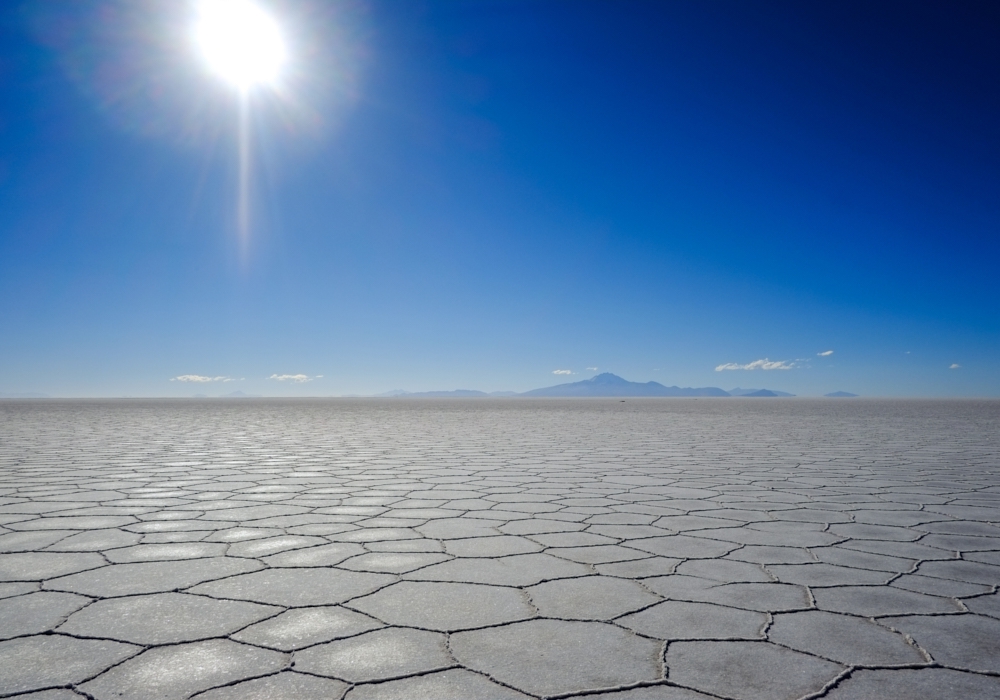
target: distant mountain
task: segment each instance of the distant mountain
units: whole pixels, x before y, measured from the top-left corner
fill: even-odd
[[[693,388],[667,387],[659,383],[651,381],[645,383],[631,382],[611,373],[602,373],[590,379],[533,390],[518,395],[528,397],[722,397],[730,395],[723,390],[715,387]]]
[[[788,397],[793,397],[796,395],[785,392],[775,390],[759,389],[742,389],[738,387],[727,391],[732,396],[738,397],[747,396],[765,396]],[[760,394],[761,391],[770,392],[766,394]]]
[[[22,399],[45,398],[51,398],[47,394],[35,392],[24,392],[4,393],[0,392],[0,399]]]
[[[220,396],[220,398],[261,398],[261,395],[252,395],[246,394],[239,390]]]
[[[755,397],[778,397],[778,394],[772,391],[766,389],[762,389],[748,394],[743,395],[744,398]]]
[[[847,398],[858,397],[858,395],[852,393],[841,391],[837,391],[823,395],[826,397],[837,398]]]
[[[405,392],[392,392],[388,397],[405,398],[467,398],[486,397],[490,395],[485,392],[474,390],[454,390],[450,391]]]

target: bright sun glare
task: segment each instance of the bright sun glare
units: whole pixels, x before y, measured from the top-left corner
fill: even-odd
[[[198,18],[196,28],[196,40],[212,71],[241,91],[260,85],[268,85],[276,82],[287,59],[287,49],[279,25],[269,14],[251,0],[201,0],[198,5]]]

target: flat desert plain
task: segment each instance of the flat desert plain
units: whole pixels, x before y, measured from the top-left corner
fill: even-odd
[[[0,401],[0,696],[52,700],[81,698],[147,700],[501,700],[584,697],[597,700],[971,699],[1000,697],[1000,402],[765,399],[492,400],[265,399],[213,400]]]

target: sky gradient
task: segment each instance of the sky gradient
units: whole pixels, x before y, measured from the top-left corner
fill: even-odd
[[[253,96],[251,228],[244,244],[236,234],[236,111],[233,93],[199,66],[184,38],[184,12],[164,10],[165,3],[88,0],[59,11],[40,1],[2,4],[0,30],[0,392],[42,392],[55,396],[187,396],[195,394],[332,395],[467,388],[522,391],[611,371],[628,379],[683,386],[766,387],[808,396],[843,390],[869,396],[1000,396],[1000,7],[991,2],[525,2],[507,1],[263,2],[288,33],[296,74],[284,93]]]

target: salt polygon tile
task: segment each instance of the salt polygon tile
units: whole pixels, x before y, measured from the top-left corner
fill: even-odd
[[[21,595],[39,590],[39,583],[35,582],[5,582],[0,584],[0,599]]]
[[[351,557],[364,554],[365,550],[360,544],[350,543],[334,543],[283,552],[264,557],[262,560],[272,567],[283,567],[287,568],[304,567],[317,567],[334,566]]]
[[[0,642],[0,693],[5,695],[58,686],[74,684],[93,676],[140,651],[139,647],[107,640],[83,640],[55,634],[45,634]]]
[[[661,556],[687,559],[688,558],[711,558],[720,557],[736,549],[736,545],[709,539],[705,539],[683,535],[672,535],[661,537],[629,541],[627,546]]]
[[[206,541],[212,542],[235,543],[283,535],[283,530],[275,528],[235,527],[214,532],[206,538]]]
[[[719,530],[711,531],[703,531],[698,533],[707,537],[718,537],[725,540],[751,545],[765,545],[801,548],[808,548],[833,545],[844,540],[843,536],[834,534],[830,532],[805,529],[800,522],[798,530],[791,528],[779,531],[763,529],[769,523],[756,523],[743,528],[732,528],[724,532]]]
[[[667,640],[710,639],[763,639],[763,631],[768,619],[763,613],[737,609],[712,604],[692,602],[666,601],[637,613],[620,618],[618,624],[650,637]]]
[[[536,620],[498,627],[453,634],[451,640],[452,653],[460,663],[469,668],[486,674],[502,683],[527,693],[538,695],[566,694],[586,690],[609,688],[662,678],[660,643],[640,637],[606,623],[545,620]]]
[[[233,640],[284,651],[292,651],[324,642],[353,636],[382,627],[382,623],[369,617],[339,606],[324,606],[289,610],[277,616],[253,625],[232,635]]]
[[[904,573],[913,569],[917,560],[892,557],[836,547],[815,548],[811,551],[822,563],[878,571],[897,573]]]
[[[205,641],[153,648],[121,664],[80,686],[80,690],[99,700],[111,700],[117,698],[156,698],[160,700],[184,700],[195,693],[239,681],[273,673],[285,667],[288,661],[286,655],[239,644],[226,640]]]
[[[817,607],[822,610],[873,617],[914,613],[948,613],[961,611],[960,605],[952,599],[927,595],[885,586],[852,586],[837,588],[820,588],[813,591]]]
[[[515,589],[475,584],[418,582],[404,581],[383,589],[372,595],[351,601],[350,606],[387,623],[445,631],[453,631],[522,620],[533,616],[534,612],[522,592]]]
[[[586,575],[593,573],[589,568],[579,563],[571,562],[541,553],[489,559],[467,558],[453,560],[434,565],[406,575],[410,579],[416,580],[461,582],[491,584],[506,586],[522,586],[535,584],[545,580]]]
[[[995,593],[993,594],[968,599],[963,602],[968,609],[975,613],[1000,619],[1000,594]]]
[[[740,523],[732,520],[715,517],[706,517],[702,515],[679,515],[677,516],[666,516],[655,521],[656,526],[676,532],[680,532],[707,529],[713,529],[721,527],[739,525]]]
[[[637,513],[607,513],[600,515],[596,515],[591,518],[587,518],[587,522],[596,525],[648,525],[654,522],[657,518],[651,515],[644,515]]]
[[[904,527],[911,527],[939,520],[947,520],[946,516],[915,510],[858,510],[853,513],[855,522],[879,525],[892,525]],[[918,529],[927,530],[926,525]]]
[[[108,565],[103,557],[95,553],[69,553],[24,552],[0,555],[0,581],[38,581]]]
[[[215,689],[196,695],[196,700],[339,700],[350,686],[340,681],[327,678],[320,678],[304,674],[286,671],[274,675],[242,682],[233,685]]]
[[[0,553],[24,552],[40,550],[72,535],[76,531],[30,531],[26,532],[11,532],[0,535]]]
[[[529,696],[492,682],[483,676],[465,670],[454,669],[401,680],[358,686],[349,691],[347,696],[348,700],[529,700]]]
[[[143,534],[158,533],[182,532],[191,531],[208,532],[219,526],[207,521],[199,520],[179,520],[177,521],[153,521],[139,522],[129,525],[123,526],[122,529],[130,532]]]
[[[600,564],[648,558],[649,554],[646,552],[616,545],[598,545],[593,546],[566,548],[548,548],[546,553],[583,564]]]
[[[447,650],[446,637],[442,634],[420,630],[397,628],[385,628],[349,638],[320,645],[296,652],[294,656],[294,668],[308,673],[332,677],[354,682],[362,682],[395,678],[442,669],[454,666],[454,662]]]
[[[540,551],[544,548],[534,541],[521,537],[502,535],[480,537],[449,539],[444,542],[445,551],[449,554],[460,557],[495,557],[536,552]]]
[[[988,585],[1000,585],[1000,566],[994,566],[977,562],[956,560],[949,561],[933,561],[921,563],[917,573],[927,576]]]
[[[650,556],[645,559],[594,565],[597,572],[604,575],[635,579],[668,575],[674,573],[676,567],[682,560],[654,556]]]
[[[989,551],[1000,549],[1000,538],[968,535],[957,535],[931,534],[923,537],[919,542],[924,545],[952,551],[970,552]]]
[[[6,639],[45,632],[56,627],[68,616],[92,601],[88,598],[71,594],[51,592],[39,592],[0,600],[0,639]]]
[[[924,576],[917,574],[909,574],[898,577],[891,582],[890,586],[915,592],[938,596],[951,597],[960,597],[979,595],[990,592],[993,587],[982,584],[972,584],[959,581]]]
[[[602,576],[587,577],[546,582],[527,589],[533,603],[542,617],[581,620],[610,620],[619,616],[651,605],[662,600],[638,584],[631,581]]]
[[[916,643],[929,652],[934,660],[945,665],[975,671],[1000,672],[1000,655],[996,654],[1000,638],[1000,620],[973,614],[957,615],[912,616],[885,618],[879,622],[912,637]]]
[[[841,548],[910,559],[928,561],[954,559],[954,553],[949,551],[930,547],[914,542],[904,542],[869,540],[851,540],[836,545]]]
[[[882,540],[907,542],[919,539],[922,533],[907,528],[883,525],[876,525],[859,523],[834,524],[828,529],[832,533],[853,539]]]
[[[262,568],[261,564],[256,561],[218,557],[216,558],[180,561],[135,563],[110,565],[97,569],[50,580],[42,584],[45,589],[73,592],[98,597],[122,596],[170,591],[188,587],[206,581],[228,577]]]
[[[68,517],[50,516],[38,519],[16,523],[12,523],[7,526],[11,529],[20,531],[35,530],[88,530],[107,529],[125,526],[136,522],[135,518],[126,516],[86,516]]]
[[[704,598],[708,590],[720,585],[717,581],[696,577],[675,574],[671,575],[647,578],[642,581],[643,585],[659,595],[669,600],[678,600],[699,601]]]
[[[231,577],[224,580],[201,584],[190,589],[191,593],[291,607],[338,604],[353,598],[371,593],[395,581],[396,577],[383,574],[353,572],[327,568],[311,568],[307,569],[270,569]]]
[[[445,540],[491,536],[498,535],[497,527],[504,524],[502,520],[474,519],[464,517],[451,519],[438,519],[415,528],[422,536],[434,539]]]
[[[321,536],[326,537],[356,530],[358,529],[356,525],[341,521],[331,522],[336,519],[329,517],[324,517],[323,520],[306,524],[285,527],[285,532],[288,534],[311,536]]]
[[[379,541],[394,541],[410,539],[423,539],[417,531],[409,528],[372,527],[350,531],[328,536],[327,539],[337,542],[346,542],[365,543]]]
[[[699,592],[692,592],[687,599],[716,603],[733,607],[764,612],[775,612],[807,609],[812,606],[808,591],[805,587],[791,584],[773,583],[735,583],[714,585]],[[675,597],[666,594],[668,581],[657,579],[655,584],[649,584],[654,591],[666,597]]]
[[[859,670],[840,683],[824,697],[830,700],[883,700],[887,698],[968,699],[1000,698],[1000,678],[976,675],[948,669],[927,668],[906,670]]]
[[[546,519],[529,519],[499,525],[496,529],[505,534],[514,535],[523,535],[527,536],[548,533],[556,533],[580,531],[586,528],[586,525],[574,522],[565,522]]]
[[[772,517],[778,520],[799,522],[822,523],[848,523],[852,520],[850,515],[842,512],[816,509],[793,509],[776,511],[772,512]]]
[[[227,545],[197,542],[184,542],[182,543],[156,544],[141,544],[134,546],[110,550],[104,553],[108,560],[114,563],[128,563],[154,561],[164,561],[220,557],[226,554]]]
[[[431,553],[390,553],[380,552],[366,554],[351,558],[339,564],[339,568],[357,571],[365,571],[401,574],[450,559],[447,555]]]
[[[587,532],[625,541],[626,544],[634,540],[673,536],[670,530],[650,525],[626,525],[598,524],[587,527]]]
[[[685,561],[675,569],[677,574],[701,577],[723,582],[773,582],[772,578],[765,572],[761,566],[743,562],[724,559],[701,559]]]
[[[63,539],[47,547],[47,551],[72,552],[95,552],[109,550],[114,548],[131,546],[138,543],[142,537],[138,534],[116,529],[98,530],[77,533]]]
[[[815,560],[806,549],[793,547],[758,545],[751,545],[736,550],[725,556],[729,559],[762,564],[796,564],[813,563]]]
[[[817,692],[844,670],[842,666],[764,642],[679,642],[670,645],[665,656],[669,680],[680,685],[735,700],[796,700],[807,694]]]
[[[220,600],[181,593],[160,593],[98,601],[70,617],[59,629],[60,632],[85,637],[105,637],[145,645],[153,645],[192,641],[225,635],[280,612],[280,608],[239,601]]]
[[[990,537],[1000,537],[1000,528],[993,524],[981,522],[960,520],[931,522],[921,525],[918,529],[929,532],[939,534],[976,535]]]
[[[263,557],[276,554],[281,552],[299,549],[305,547],[329,544],[326,539],[319,537],[312,537],[287,535],[260,539],[254,539],[235,543],[230,545],[227,554],[231,556],[242,557]]]
[[[158,545],[165,544],[188,543],[195,543],[203,541],[208,532],[204,531],[189,531],[191,532],[157,533],[152,533],[146,534],[141,537],[141,544],[154,544]],[[224,552],[224,549],[219,551]]]
[[[1000,551],[978,551],[976,552],[967,552],[963,554],[963,559],[969,561],[984,563],[996,566],[1000,566]]]
[[[773,642],[848,665],[880,666],[924,663],[928,660],[900,635],[862,618],[817,611],[808,611],[796,613],[776,615],[767,636]]]
[[[886,583],[894,575],[888,572],[845,567],[822,563],[785,565],[768,565],[767,570],[777,577],[780,582],[811,586],[873,585]]]
[[[249,522],[282,516],[302,514],[308,513],[309,509],[301,506],[279,505],[261,505],[245,507],[229,508],[213,512],[202,517],[207,520],[218,520],[238,522]]]
[[[409,540],[374,542],[366,544],[365,548],[372,552],[418,553],[444,553],[444,547],[442,543],[436,540],[424,539]]]
[[[614,538],[587,532],[560,532],[562,533],[541,534],[531,535],[530,539],[546,547],[570,547],[587,546],[605,544],[615,544],[617,540]]]
[[[80,700],[86,696],[78,694],[71,690],[65,689],[56,689],[21,695],[17,696],[18,700]]]
[[[695,691],[668,685],[659,685],[604,693],[568,696],[565,700],[716,700],[711,697]]]

